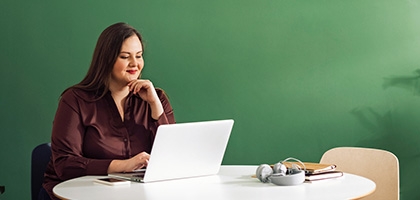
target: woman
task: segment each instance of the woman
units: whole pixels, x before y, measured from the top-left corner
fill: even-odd
[[[69,179],[86,175],[105,175],[109,173],[131,171],[145,167],[147,164],[157,128],[161,124],[175,123],[173,110],[163,90],[154,88],[152,82],[139,78],[144,65],[143,55],[144,49],[141,35],[132,27],[124,23],[117,23],[106,28],[101,34],[97,42],[90,67],[85,78],[79,83],[67,89],[62,93],[53,125],[51,142],[52,152],[52,157],[47,167],[43,187],[40,196],[46,191],[51,198],[56,198],[53,194],[52,189],[56,184]]]

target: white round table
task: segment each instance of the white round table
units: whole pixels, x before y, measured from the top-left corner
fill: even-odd
[[[94,183],[94,179],[106,177],[104,176],[86,176],[73,179],[63,182],[54,187],[53,191],[56,196],[65,199],[77,199],[81,200],[86,199],[134,199],[138,200],[147,199],[204,199],[221,200],[244,199],[272,199],[317,200],[322,199],[326,200],[349,199],[357,199],[369,195],[374,191],[376,186],[374,182],[366,178],[351,174],[345,173],[343,177],[333,179],[310,182],[306,182],[296,186],[279,186],[269,183],[262,183],[257,179],[252,177],[255,173],[257,166],[231,165],[222,165],[218,175],[148,183],[141,183],[133,182],[129,185],[123,186],[111,186]]]

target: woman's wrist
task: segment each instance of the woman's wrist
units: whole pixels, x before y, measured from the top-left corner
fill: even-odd
[[[157,102],[148,104],[151,106],[151,110],[152,112],[151,114],[153,119],[158,120],[161,115],[163,114],[164,110],[162,105],[160,101]]]
[[[124,166],[125,168],[124,161],[125,160],[112,160],[108,168],[108,174],[111,173],[125,172]]]

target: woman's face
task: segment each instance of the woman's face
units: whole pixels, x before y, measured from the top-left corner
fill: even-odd
[[[121,85],[127,85],[129,82],[138,78],[144,66],[143,53],[142,45],[137,35],[133,35],[125,40],[122,45],[121,50],[117,58],[113,68],[110,80],[111,83],[115,83]]]

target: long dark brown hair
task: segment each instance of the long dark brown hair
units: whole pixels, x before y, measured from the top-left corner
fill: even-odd
[[[109,90],[109,85],[108,81],[113,69],[114,64],[116,60],[120,53],[122,44],[126,39],[134,35],[137,35],[140,41],[144,51],[143,41],[141,35],[136,29],[129,25],[125,23],[120,22],[112,25],[106,28],[101,34],[98,39],[93,55],[89,70],[83,80],[79,83],[69,88],[78,88],[87,91],[96,93],[98,99],[102,98]],[[68,87],[63,93],[69,89]]]

